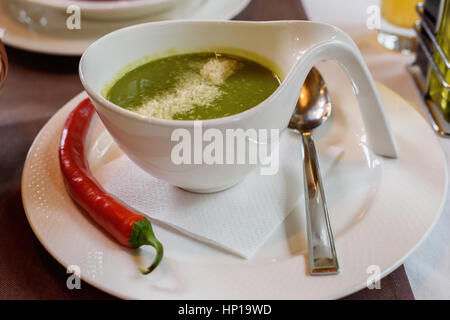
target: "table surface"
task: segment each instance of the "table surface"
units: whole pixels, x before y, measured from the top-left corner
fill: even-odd
[[[0,257],[0,300],[7,299],[113,299],[115,298],[83,282],[80,290],[69,290],[66,286],[67,274],[65,269],[49,255],[34,235],[27,221],[22,204],[20,185],[21,173],[27,152],[36,135],[49,118],[64,104],[83,89],[78,77],[77,69],[79,57],[64,57],[31,53],[7,47],[11,67],[4,87],[0,93]],[[305,12],[299,0],[276,0],[276,6],[274,0],[253,0],[250,4],[236,19],[243,20],[261,20],[306,19]],[[376,290],[365,289],[343,299],[398,299],[409,300],[414,298],[404,267],[402,266],[381,280],[381,289]]]

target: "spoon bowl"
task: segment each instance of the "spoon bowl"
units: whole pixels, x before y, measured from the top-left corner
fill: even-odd
[[[325,121],[326,121],[331,114],[331,105],[328,90],[322,77],[316,68],[312,68],[306,78],[299,97],[293,114],[290,120],[289,128],[301,131],[307,130],[311,130],[321,125]]]

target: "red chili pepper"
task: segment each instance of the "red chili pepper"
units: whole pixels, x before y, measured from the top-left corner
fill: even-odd
[[[85,140],[95,108],[89,99],[85,99],[69,115],[63,128],[59,150],[60,166],[68,192],[74,201],[88,213],[92,218],[115,238],[122,245],[132,248],[137,248],[143,245],[152,245],[156,251],[156,256],[151,266],[146,269],[141,269],[142,273],[147,274],[157,267],[163,257],[163,246],[154,235],[150,221],[145,216],[135,213],[106,192],[97,182],[90,170],[85,154]]]

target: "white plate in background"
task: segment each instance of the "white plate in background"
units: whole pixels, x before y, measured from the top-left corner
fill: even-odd
[[[84,17],[91,19],[107,20],[122,19],[131,19],[141,17],[147,15],[159,13],[169,9],[173,5],[175,4],[176,0],[123,0],[103,1],[95,0],[91,1],[83,0],[6,0],[17,3],[24,11],[28,8],[45,11],[46,10],[54,10],[66,13],[67,8],[74,5],[80,8]]]
[[[171,9],[162,13],[134,20],[112,21],[81,20],[81,30],[64,28],[68,14],[64,16],[55,11],[48,12],[45,20],[40,20],[40,13],[35,17],[26,17],[20,18],[23,22],[19,22],[7,8],[8,1],[0,2],[0,29],[6,29],[5,36],[3,40],[5,44],[25,50],[42,53],[74,56],[81,55],[91,43],[100,37],[114,30],[131,25],[153,21],[181,19],[197,20],[216,19],[230,19],[237,15],[249,4],[250,0],[177,0],[175,6]]]

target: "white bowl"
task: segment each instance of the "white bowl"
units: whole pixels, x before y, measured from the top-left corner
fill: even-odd
[[[191,165],[186,164],[176,165],[171,159],[171,150],[177,142],[170,141],[174,129],[184,128],[194,137],[194,121],[168,120],[145,117],[120,107],[106,100],[101,94],[106,84],[116,77],[119,71],[131,63],[142,62],[145,56],[158,57],[180,53],[218,50],[227,53],[235,53],[251,59],[256,55],[277,65],[280,73],[286,75],[280,87],[267,99],[260,104],[244,112],[228,117],[202,121],[203,131],[211,128],[218,129],[224,136],[226,129],[285,129],[293,111],[306,75],[317,61],[325,59],[337,60],[347,72],[354,85],[367,133],[369,144],[376,153],[391,157],[397,157],[397,148],[380,98],[365,64],[354,42],[342,31],[332,26],[319,23],[300,21],[257,22],[217,21],[163,21],[132,26],[111,33],[94,42],[86,51],[80,61],[80,78],[100,117],[108,131],[128,157],[151,175],[185,189],[197,192],[212,192],[226,189],[239,181],[256,166],[248,164],[212,165],[203,164]],[[248,149],[256,141],[252,140],[247,145]]]
[[[81,10],[82,18],[102,20],[132,19],[159,13],[170,8],[174,5],[175,0],[139,0],[117,1],[93,1],[71,0],[9,0],[20,4],[27,8],[33,7],[34,10],[40,9],[45,10],[54,10],[58,12],[66,13],[67,8],[72,5],[78,6]]]

